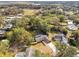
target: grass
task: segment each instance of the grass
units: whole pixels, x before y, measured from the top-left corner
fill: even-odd
[[[34,15],[35,15],[37,10],[33,9],[24,9],[24,15],[29,15],[27,16]]]
[[[52,52],[53,51],[49,48],[45,46],[41,43],[39,43],[35,45],[30,46],[33,47],[31,48],[38,49],[36,50],[43,52],[41,53],[47,54],[51,56]]]
[[[5,50],[3,53],[1,50],[0,55],[0,57],[14,57],[15,55],[13,52]]]

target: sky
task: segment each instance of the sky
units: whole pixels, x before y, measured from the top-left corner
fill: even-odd
[[[79,0],[0,0],[1,1],[79,1]]]

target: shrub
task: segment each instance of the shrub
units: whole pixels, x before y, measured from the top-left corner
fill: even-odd
[[[62,57],[72,57],[77,54],[77,48],[76,48],[72,46],[70,46],[62,45],[60,42],[56,41],[55,44],[58,50],[58,52],[57,56]]]
[[[31,44],[34,40],[34,39],[31,33],[30,33],[23,28],[14,28],[10,36],[8,34],[8,40],[10,40],[10,44],[14,44],[12,45],[17,44],[18,46],[24,44],[22,45],[27,45],[27,46]]]
[[[38,50],[35,50],[35,55],[34,53],[35,57],[50,57],[50,55],[48,54],[43,53]]]

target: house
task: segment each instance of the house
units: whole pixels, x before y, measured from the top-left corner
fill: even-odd
[[[72,23],[74,22],[70,20],[69,22],[68,20],[68,24],[67,28],[70,30],[78,30],[78,27],[74,25],[76,24]]]
[[[10,24],[6,24],[3,28],[5,30],[10,30],[13,26],[13,25],[9,23]]]
[[[34,57],[35,49],[34,49],[31,47],[25,49],[27,50],[23,52],[19,52],[14,56],[17,57]]]
[[[38,34],[40,35],[36,35],[35,38],[36,42],[40,42],[46,39],[48,39],[47,35]]]
[[[8,19],[15,19],[16,17],[17,16],[13,16],[11,15],[6,18]]]
[[[63,44],[70,45],[68,43],[68,39],[66,38],[64,34],[58,34],[54,36],[54,39],[61,42],[61,44]]]
[[[25,52],[19,52],[14,56],[17,57],[25,57]]]
[[[23,14],[18,14],[17,13],[16,18],[22,18],[23,16]]]
[[[7,19],[9,18],[3,20],[5,21],[3,22],[7,23],[11,23],[12,19]]]
[[[36,42],[39,42],[44,41],[45,43],[49,43],[50,41],[48,39],[47,35],[46,35],[38,34],[40,35],[36,35],[35,38]]]
[[[30,47],[26,49],[26,56],[29,57],[33,57],[35,53],[35,49],[31,47]]]
[[[44,41],[42,42],[46,45],[45,46],[51,49],[53,53],[52,56],[56,56],[57,51],[55,46],[56,45],[52,44],[53,43],[49,41],[47,35],[43,35],[39,34],[41,35],[37,35],[35,38],[37,42],[39,42]]]
[[[10,22],[16,18],[13,16],[7,16],[4,20],[5,23],[12,23]]]
[[[5,30],[0,29],[0,38],[6,37],[5,36]]]

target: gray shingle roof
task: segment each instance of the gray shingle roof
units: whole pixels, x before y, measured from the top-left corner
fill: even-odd
[[[45,43],[49,43],[50,41],[48,39],[47,35],[46,35],[38,34],[40,35],[36,35],[35,38],[36,42],[39,42],[44,41]]]
[[[46,35],[38,34],[40,35],[36,35],[35,38],[36,42],[39,42],[45,40],[43,39],[48,39],[47,35]]]
[[[54,39],[61,42],[63,44],[69,45],[68,44],[68,39],[63,35],[65,34],[59,34],[55,35]]]

